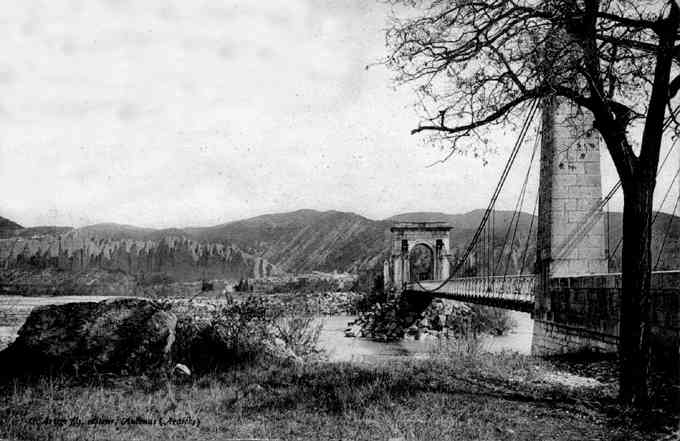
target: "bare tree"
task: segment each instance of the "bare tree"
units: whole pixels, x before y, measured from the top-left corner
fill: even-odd
[[[622,183],[624,198],[623,284],[621,308],[620,361],[620,397],[624,402],[644,405],[647,401],[649,291],[651,275],[651,238],[652,206],[660,149],[665,131],[678,129],[671,105],[680,87],[679,4],[673,0],[396,0],[392,23],[386,34],[391,54],[385,62],[396,72],[397,83],[415,85],[423,120],[413,133],[428,132],[432,140],[454,152],[475,149],[474,145],[485,145],[489,131],[513,124],[534,99],[569,101],[592,112],[595,128],[604,140]]]

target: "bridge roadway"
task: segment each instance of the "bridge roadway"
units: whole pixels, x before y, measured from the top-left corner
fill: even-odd
[[[517,275],[513,276],[488,276],[457,278],[451,279],[442,285],[443,281],[432,280],[406,283],[405,290],[417,293],[427,293],[433,297],[445,298],[527,312],[532,312],[535,307],[537,283],[537,275]],[[621,287],[621,273],[595,274],[550,277],[547,296],[564,299],[565,293],[578,291],[586,297],[600,292],[599,296],[618,297]],[[660,302],[659,306],[662,310],[676,311],[680,302],[680,269],[669,271],[652,271],[651,283],[652,297]],[[673,304],[666,305],[657,297],[665,297]],[[680,313],[673,319],[680,322]],[[608,300],[599,298],[600,304]]]
[[[425,292],[434,297],[445,298],[526,312],[530,312],[534,309],[535,293],[535,288],[537,276],[531,275],[499,276],[488,276],[457,278],[451,279],[442,285],[443,281],[431,280],[416,282],[408,282],[404,290],[412,292]]]

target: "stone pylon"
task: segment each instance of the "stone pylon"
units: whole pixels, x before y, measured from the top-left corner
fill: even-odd
[[[551,277],[576,276],[608,273],[608,265],[604,224],[600,203],[602,198],[599,136],[593,129],[593,117],[586,111],[560,100],[545,100],[542,105],[542,126],[537,243],[537,282],[533,315],[534,323],[532,343],[532,353],[536,355],[545,354],[545,348],[539,343],[545,340],[546,335],[556,335],[566,338],[566,331],[558,330],[557,318],[553,307],[549,281]]]
[[[606,242],[602,212],[599,206],[602,197],[599,136],[593,128],[592,117],[587,111],[571,104],[553,99],[542,102],[542,128],[537,241],[537,268],[539,273],[547,277],[557,276],[607,273],[608,269],[605,246]]]

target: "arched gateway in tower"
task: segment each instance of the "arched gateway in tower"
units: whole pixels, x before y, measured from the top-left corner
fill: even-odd
[[[384,262],[384,275],[385,286],[393,288],[397,291],[401,291],[405,283],[413,281],[432,280],[440,280],[449,278],[450,265],[449,261],[450,243],[449,234],[452,227],[444,222],[398,222],[391,229],[391,254],[389,259]]]

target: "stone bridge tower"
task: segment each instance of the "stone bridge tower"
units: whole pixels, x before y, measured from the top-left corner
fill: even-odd
[[[602,197],[599,140],[590,114],[576,106],[565,102],[559,104],[554,100],[545,100],[543,104],[542,115],[543,123],[542,127],[537,242],[537,269],[539,274],[548,277],[607,273],[608,269],[605,246],[606,242],[602,212],[599,207]]]
[[[385,286],[393,287],[397,292],[401,292],[405,283],[424,277],[431,280],[441,280],[449,277],[450,265],[449,261],[450,245],[449,234],[451,230],[451,226],[444,222],[398,222],[391,229],[391,254],[389,260],[385,262],[384,269]],[[431,271],[425,276],[421,274],[413,274],[411,261],[411,257],[416,247],[424,247],[431,256]]]
[[[552,292],[551,278],[595,274],[607,274],[608,266],[604,222],[600,203],[602,199],[599,136],[593,128],[593,118],[587,111],[569,103],[556,100],[545,100],[542,105],[542,128],[536,263],[537,281],[533,317],[534,321],[532,352],[536,355],[543,355],[561,346],[568,347],[567,341],[577,338],[570,334],[579,334],[566,324],[564,314],[565,304],[558,294]]]

